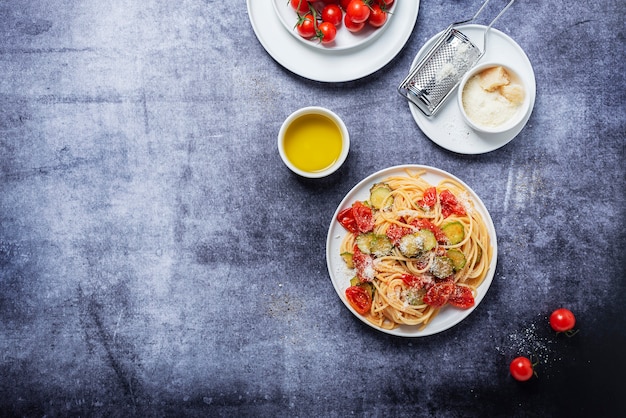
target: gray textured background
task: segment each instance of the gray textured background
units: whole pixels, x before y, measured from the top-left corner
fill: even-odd
[[[478,9],[479,0],[422,1],[416,27],[403,51],[378,73],[354,82],[330,84],[308,81],[279,66],[264,50],[252,30],[244,1],[1,0],[0,15],[0,416],[350,416],[573,416],[598,413],[616,417],[626,350],[624,195],[625,124],[624,1],[617,0],[549,2],[520,0],[495,26],[518,42],[533,63],[537,82],[537,102],[529,123],[515,140],[499,150],[479,156],[456,155],[435,145],[419,131],[404,101],[394,92],[418,50],[435,32]],[[421,339],[403,339],[380,333],[362,324],[339,302],[325,266],[325,237],[331,216],[342,198],[361,178],[388,166],[406,163],[428,164],[458,175],[482,197],[494,220],[499,240],[499,261],[493,284],[481,305],[461,324],[441,334]],[[292,175],[280,161],[274,139],[286,115],[304,105],[323,105],[337,112],[347,124],[354,144],[344,168],[329,178],[309,182]],[[563,304],[576,312],[580,333],[571,339],[554,335],[546,325],[549,312]],[[518,354],[536,356],[539,378],[521,385],[508,376],[508,362]]]

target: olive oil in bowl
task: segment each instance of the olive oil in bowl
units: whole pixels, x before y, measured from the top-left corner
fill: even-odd
[[[331,174],[343,163],[348,153],[349,141],[347,129],[339,117],[327,109],[316,107],[309,107],[297,111],[290,115],[281,128],[278,140],[279,151],[283,160],[288,167],[298,174],[307,177],[321,177]]]

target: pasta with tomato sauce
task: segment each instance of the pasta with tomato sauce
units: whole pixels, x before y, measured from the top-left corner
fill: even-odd
[[[460,183],[452,179],[444,179],[434,186],[422,178],[423,172],[407,172],[406,175],[389,176],[371,187],[368,201],[357,201],[337,214],[337,220],[347,231],[340,244],[340,253],[349,268],[354,269],[354,274],[345,296],[351,306],[373,324],[383,329],[393,329],[400,325],[427,326],[444,306],[450,306],[454,309],[467,309],[474,306],[477,289],[487,275],[493,254],[488,229],[479,212],[475,209],[470,195]]]

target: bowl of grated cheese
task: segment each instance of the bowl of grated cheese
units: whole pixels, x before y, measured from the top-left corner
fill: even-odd
[[[464,75],[459,85],[457,96],[458,107],[466,124],[478,132],[491,133],[500,133],[505,132],[517,126],[527,113],[530,106],[530,98],[523,80],[514,69],[504,64],[496,62],[489,62],[478,65]]]

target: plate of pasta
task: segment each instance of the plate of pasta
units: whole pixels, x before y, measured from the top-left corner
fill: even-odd
[[[492,219],[483,202],[469,186],[453,175],[437,168],[420,165],[402,165],[388,168],[375,173],[362,180],[345,196],[334,213],[327,236],[326,251],[327,266],[332,283],[342,302],[357,318],[374,328],[389,334],[405,337],[423,337],[447,330],[465,319],[481,302],[488,290],[495,274],[497,258],[497,238]]]

